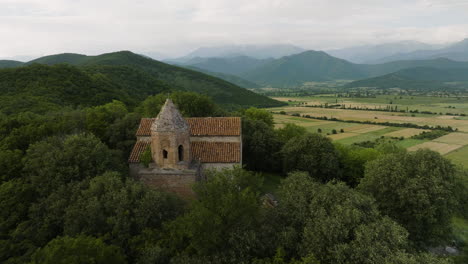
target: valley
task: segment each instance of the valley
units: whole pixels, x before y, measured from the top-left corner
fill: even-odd
[[[281,127],[288,123],[292,123],[305,127],[309,132],[325,134],[335,142],[348,145],[378,140],[382,137],[393,141],[399,146],[412,151],[423,148],[427,148],[436,151],[458,164],[468,167],[468,160],[466,156],[468,148],[468,97],[403,96],[387,95],[379,95],[374,98],[358,98],[352,97],[348,98],[338,97],[334,94],[326,94],[317,96],[299,97],[274,97],[274,99],[288,103],[285,107],[270,108],[274,115],[276,126]],[[431,127],[451,127],[454,131],[440,137],[432,139],[416,139],[412,137],[431,130],[422,128],[426,126]],[[387,123],[394,124],[414,124],[421,127],[416,128],[387,125]],[[405,112],[394,112],[379,110],[391,107]],[[339,109],[343,105],[347,108],[356,108],[362,110],[346,109]],[[318,118],[325,118],[328,120],[307,118],[307,116]],[[426,114],[420,112],[432,112],[438,114]],[[339,105],[336,109],[333,105]]]

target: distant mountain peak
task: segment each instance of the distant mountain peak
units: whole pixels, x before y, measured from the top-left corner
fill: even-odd
[[[219,57],[223,58],[230,57],[246,56],[258,59],[277,58],[290,55],[299,53],[305,50],[294,45],[288,44],[281,44],[259,45],[243,44],[245,45],[223,45],[207,47],[201,47],[183,57],[188,59],[196,57],[201,57],[205,58],[210,57]]]

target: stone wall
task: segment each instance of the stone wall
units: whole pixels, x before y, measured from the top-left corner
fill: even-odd
[[[239,136],[191,136],[190,139],[191,142],[197,141],[214,142],[241,142],[241,137]]]
[[[146,168],[142,165],[133,167],[135,178],[145,184],[153,188],[175,193],[183,198],[193,198],[194,194],[192,188],[193,185],[196,181],[199,176],[199,172],[198,168],[182,170],[174,169],[165,169],[155,168],[154,165],[149,168]],[[130,170],[132,173],[132,165]]]
[[[213,169],[220,170],[226,168],[230,169],[237,165],[239,166],[242,164],[236,163],[202,163],[201,166],[202,166],[202,170],[208,170]]]

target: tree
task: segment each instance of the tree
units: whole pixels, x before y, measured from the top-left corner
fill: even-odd
[[[260,120],[262,121],[270,127],[273,127],[274,123],[272,114],[269,112],[265,110],[256,108],[254,107],[252,107],[244,111],[244,117],[251,120]]]
[[[22,162],[23,152],[19,150],[0,150],[0,181],[7,181],[15,178],[19,178],[21,176]]]
[[[56,238],[51,241],[43,248],[38,249],[34,254],[32,258],[31,264],[75,264],[88,263],[105,264],[109,263],[122,264],[127,263],[124,256],[118,247],[110,245],[106,245],[101,239],[81,235],[75,238],[66,236]]]
[[[87,130],[91,132],[102,140],[106,140],[106,134],[108,127],[112,124],[118,119],[120,119],[129,113],[124,103],[114,100],[112,102],[104,105],[98,106],[92,108],[88,108],[86,112],[86,124]]]
[[[432,244],[444,239],[450,234],[450,220],[456,204],[454,197],[455,170],[453,165],[439,154],[429,150],[420,150],[410,153],[385,155],[367,164],[365,175],[358,187],[364,192],[373,196],[376,200],[380,210],[394,219],[405,227],[409,231],[411,239],[423,244]]]
[[[289,174],[280,187],[279,192],[281,201],[272,216],[268,216],[271,222],[276,223],[275,233],[278,247],[285,249],[287,256],[298,257],[315,256],[320,263],[381,263],[396,254],[405,252],[407,245],[407,231],[388,217],[381,216],[372,198],[352,189],[341,183],[332,183],[322,184],[315,181],[302,171]]]
[[[31,145],[24,159],[24,170],[27,176],[29,176],[34,186],[41,195],[46,195],[55,190],[60,186],[73,181],[79,181],[99,175],[112,167],[111,163],[113,156],[109,149],[98,139],[94,136],[89,134],[77,134],[64,137],[52,137]]]
[[[365,164],[369,161],[373,160],[377,158],[382,154],[378,151],[372,148],[363,148],[355,146],[348,146],[340,144],[334,144],[339,153],[340,162],[342,170],[342,175],[340,179],[345,182],[351,187],[355,187],[358,185],[361,178],[364,177]]]
[[[247,260],[252,253],[261,248],[255,231],[260,227],[261,213],[261,205],[259,189],[263,180],[258,176],[239,168],[225,169],[221,171],[212,171],[207,174],[207,182],[199,183],[193,187],[198,199],[192,202],[190,210],[183,216],[177,219],[169,225],[169,240],[162,243],[170,245],[173,251],[191,256],[210,256],[225,259],[230,259],[230,263],[236,263]]]
[[[156,191],[141,183],[130,179],[123,181],[121,176],[114,172],[108,172],[92,179],[87,187],[78,194],[76,200],[67,207],[63,216],[63,233],[72,236],[83,234],[105,238],[105,241],[118,246],[129,256],[135,257],[139,251],[143,249],[145,244],[152,240],[142,241],[145,232],[152,232],[153,240],[159,238],[153,231],[162,228],[162,223],[173,219],[182,213],[182,202],[176,197],[171,194]]]
[[[145,117],[156,117],[167,98],[172,99],[179,109],[183,116],[190,117],[195,117],[218,116],[222,115],[223,113],[219,106],[216,105],[210,97],[192,92],[187,92],[177,91],[170,94],[160,94],[153,96],[151,96],[144,100],[138,108],[137,111],[141,113]]]
[[[307,131],[305,128],[292,123],[288,123],[284,125],[284,127],[277,129],[276,132],[278,136],[278,138],[281,142],[285,143],[292,138],[304,135]]]
[[[298,171],[306,171],[314,178],[324,182],[334,179],[338,179],[341,174],[339,163],[338,154],[334,146],[327,137],[317,134],[305,134],[305,135],[291,139],[284,145],[281,152],[283,157],[283,168],[285,172]]]
[[[242,122],[243,157],[243,161],[248,169],[258,171],[264,171],[275,172],[281,170],[281,159],[280,152],[282,144],[274,130],[264,122],[260,120],[243,119]]]
[[[0,262],[4,264],[8,258],[20,258],[25,253],[24,248],[25,244],[29,244],[23,240],[15,237],[18,232],[17,229],[20,224],[28,219],[29,208],[36,198],[36,194],[32,186],[22,179],[16,179],[0,184]],[[18,263],[24,262],[24,261],[16,259]]]

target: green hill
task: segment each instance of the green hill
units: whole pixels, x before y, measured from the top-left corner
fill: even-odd
[[[282,103],[261,95],[249,91],[236,85],[215,77],[195,71],[171,65],[138,55],[128,51],[122,51],[120,52],[110,53],[97,56],[88,56],[76,54],[61,54],[44,57],[33,61],[37,63],[52,64],[67,63],[87,68],[91,67],[114,66],[122,66],[131,68],[144,73],[159,81],[166,84],[172,88],[178,90],[192,91],[211,96],[215,102],[229,108],[234,107],[247,107],[251,106],[264,107],[277,106],[282,105]],[[124,76],[116,77],[109,77],[110,73],[107,74],[110,79],[124,78]]]
[[[275,87],[282,87],[299,86],[308,81],[326,81],[340,79],[356,79],[363,78],[367,76],[357,65],[344,60],[333,57],[324,52],[309,51],[298,54],[284,57],[273,61],[240,76],[246,79],[262,85],[267,85]]]
[[[17,113],[25,111],[40,113],[54,110],[58,110],[65,106],[70,106],[74,107],[81,106],[90,106],[103,104],[111,101],[115,99],[122,101],[130,105],[138,103],[125,91],[123,87],[103,75],[93,74],[89,74],[82,70],[76,67],[68,65],[58,65],[52,66],[35,64],[30,66],[0,70],[0,111],[6,114]]]
[[[27,62],[28,65],[36,63],[50,65],[65,63],[74,65],[78,65],[85,62],[89,57],[85,55],[80,54],[68,53],[64,53],[62,54],[52,55],[41,57],[31,61]]]
[[[0,60],[0,69],[3,68],[8,68],[19,67],[23,65],[24,63],[19,61],[7,60]]]

